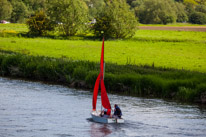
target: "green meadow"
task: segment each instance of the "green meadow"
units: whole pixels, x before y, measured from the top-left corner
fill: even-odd
[[[206,72],[206,32],[179,31],[153,30],[138,30],[133,38],[125,40],[109,40],[105,41],[105,62],[112,63],[116,63],[122,65],[126,64],[139,65],[146,65],[158,67],[167,68],[183,69],[193,71]],[[101,45],[102,42],[98,40],[91,40],[76,36],[75,39],[77,40],[59,39],[52,39],[48,37],[40,38],[30,38],[20,37],[14,35],[10,36],[9,33],[12,33],[12,29],[17,33],[27,32],[26,26],[21,24],[11,25],[6,24],[5,26],[0,25],[0,32],[6,34],[1,34],[0,41],[0,50],[12,51],[14,52],[28,54],[26,55],[42,56],[60,58],[67,58],[75,60],[83,60],[90,61],[99,62],[100,59]],[[6,32],[2,32],[2,28],[8,31]]]
[[[2,34],[2,31],[7,31],[7,32],[11,31],[20,32],[27,32],[28,30],[27,26],[25,25],[27,24],[21,24],[11,23],[9,24],[0,24],[0,31]]]

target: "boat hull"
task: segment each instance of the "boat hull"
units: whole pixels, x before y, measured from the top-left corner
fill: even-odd
[[[117,118],[103,117],[105,116],[101,117],[100,115],[100,111],[92,111],[91,114],[93,121],[100,123],[124,123],[124,119],[122,118]]]

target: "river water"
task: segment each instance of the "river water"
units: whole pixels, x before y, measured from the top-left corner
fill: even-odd
[[[190,136],[199,137],[206,137],[206,109],[195,105],[184,105],[172,102],[169,102],[158,99],[148,99],[113,95],[109,94],[109,98],[112,105],[115,103],[119,104],[123,112],[123,116],[125,120],[125,124],[102,124],[93,122],[90,115],[92,108],[92,93],[88,91],[78,90],[56,85],[49,85],[36,82],[31,82],[19,80],[14,80],[0,77],[0,137],[68,137],[72,136],[83,137],[102,137],[106,136],[111,137],[125,137],[129,136],[140,137],[186,137]],[[98,97],[98,105],[100,100]],[[97,108],[101,108],[99,104]]]

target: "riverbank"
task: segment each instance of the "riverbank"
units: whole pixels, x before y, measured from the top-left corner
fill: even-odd
[[[107,91],[111,93],[133,96],[154,97],[163,98],[185,102],[198,103],[206,103],[206,82],[206,74],[204,73],[181,70],[172,69],[150,66],[140,66],[128,64],[126,65],[108,64],[107,62],[105,73],[105,83]],[[29,80],[33,80],[46,81],[64,85],[75,88],[80,88],[87,89],[92,91],[97,76],[99,72],[99,63],[92,62],[88,61],[81,61],[73,60],[66,58],[52,58],[40,56],[31,56],[10,52],[1,51],[0,56],[0,75],[8,77],[24,78]]]

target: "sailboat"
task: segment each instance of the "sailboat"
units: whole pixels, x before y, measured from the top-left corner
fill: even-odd
[[[101,93],[101,104],[105,109],[110,110],[111,110],[111,107],[109,99],[107,95],[107,94],[104,82],[104,69],[105,65],[104,60],[104,39],[103,37],[102,47],[100,63],[100,72],[96,80],[93,92],[93,100],[92,105],[93,103],[93,109],[91,113],[93,121],[101,123],[124,123],[124,119],[123,118],[107,117],[103,117],[101,114],[102,111],[101,110],[97,111],[96,108],[97,99],[99,88],[100,85]]]

